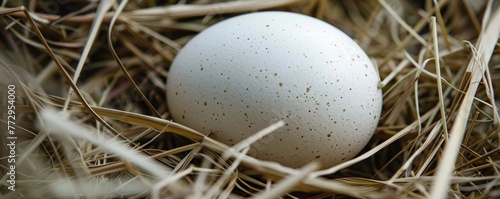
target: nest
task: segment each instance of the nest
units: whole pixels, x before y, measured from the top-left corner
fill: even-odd
[[[500,33],[500,10],[498,1],[409,1],[381,0],[377,1],[277,0],[220,1],[214,0],[170,1],[33,1],[19,2],[3,1],[0,9],[2,29],[0,48],[0,69],[2,128],[1,165],[2,179],[0,193],[3,198],[277,198],[495,198],[500,197],[499,111],[500,51],[498,40]],[[210,25],[233,16],[263,10],[281,10],[313,16],[334,25],[355,39],[375,63],[380,74],[384,98],[382,117],[374,136],[362,152],[353,159],[330,168],[320,169],[314,164],[295,169],[256,159],[246,155],[249,145],[228,146],[171,120],[165,101],[165,87],[169,66],[176,54],[189,39]],[[277,126],[270,126],[257,134],[271,133]]]

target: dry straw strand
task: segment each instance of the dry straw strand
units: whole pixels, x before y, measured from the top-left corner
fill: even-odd
[[[500,9],[496,9],[494,13],[489,20],[487,27],[481,36],[478,42],[478,50],[479,62],[472,58],[468,67],[468,71],[471,72],[471,83],[467,89],[464,99],[458,111],[457,119],[456,120],[451,128],[450,139],[443,152],[444,153],[443,157],[440,161],[435,182],[432,188],[431,195],[432,198],[445,198],[448,190],[448,185],[450,181],[450,174],[452,174],[458,154],[459,148],[466,130],[466,126],[472,103],[477,90],[478,84],[484,76],[485,68],[490,59],[497,40],[498,40],[500,33],[500,13]]]

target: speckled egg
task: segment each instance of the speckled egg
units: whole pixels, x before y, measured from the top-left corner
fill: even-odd
[[[378,87],[379,77],[376,70],[363,50],[348,36],[338,29],[320,20],[301,14],[273,11],[240,15],[220,22],[206,29],[190,40],[177,55],[170,68],[167,83],[167,100],[170,111],[175,121],[207,134],[226,144],[233,145],[266,127],[280,120],[286,122],[285,126],[252,145],[250,155],[263,160],[274,161],[290,167],[298,167],[315,160],[322,163],[323,167],[332,166],[354,157],[366,144],[374,132],[379,120],[382,104],[382,94]]]

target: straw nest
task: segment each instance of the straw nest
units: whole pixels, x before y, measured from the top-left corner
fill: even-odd
[[[381,0],[377,1],[275,0],[218,1],[214,0],[170,1],[27,1],[2,1],[0,71],[2,113],[7,113],[11,102],[15,105],[15,124],[9,123],[6,114],[2,115],[2,132],[15,126],[15,150],[10,150],[7,134],[2,134],[1,198],[239,198],[244,197],[267,198],[493,198],[500,197],[500,161],[498,101],[500,81],[500,48],[498,42],[500,30],[500,10],[497,1],[438,0],[416,1]],[[363,151],[355,159],[321,171],[313,164],[297,169],[287,168],[271,162],[264,162],[245,155],[245,148],[231,148],[171,120],[165,101],[165,84],[169,66],[179,49],[195,34],[214,23],[236,15],[262,10],[284,10],[314,16],[338,27],[354,38],[373,60],[380,74],[384,98],[383,115],[375,135]],[[7,101],[10,89],[15,91],[15,100]],[[15,188],[10,182],[12,169],[15,173]],[[263,133],[272,133],[272,126]],[[8,157],[13,151],[16,158]]]

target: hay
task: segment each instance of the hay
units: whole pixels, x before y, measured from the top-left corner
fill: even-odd
[[[400,1],[390,0],[368,1],[290,0],[264,1],[257,0],[239,1],[170,1],[160,4],[154,1],[68,1],[31,1],[27,3],[4,1],[0,10],[2,29],[0,61],[1,111],[6,113],[9,104],[6,87],[15,85],[16,185],[16,191],[9,190],[9,139],[2,139],[0,197],[5,198],[270,198],[282,197],[291,198],[500,198],[499,94],[500,78],[500,53],[498,40],[500,33],[500,10],[498,1]],[[296,169],[246,156],[251,144],[283,124],[277,123],[234,146],[227,146],[190,128],[171,121],[165,102],[165,80],[168,75],[168,67],[178,51],[196,33],[217,22],[229,17],[258,10],[284,10],[314,16],[335,25],[356,39],[376,65],[381,77],[380,84],[384,97],[383,115],[376,133],[366,148],[356,158],[322,171],[315,163]],[[4,115],[0,123],[3,130],[12,125]]]

